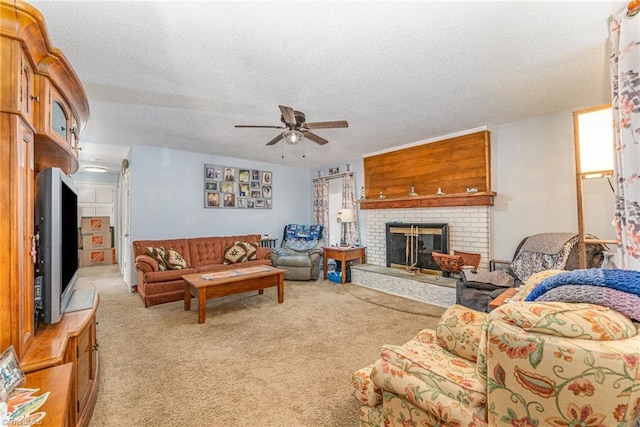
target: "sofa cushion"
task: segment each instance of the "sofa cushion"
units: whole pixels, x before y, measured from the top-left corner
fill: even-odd
[[[230,269],[251,267],[261,265],[271,265],[270,259],[257,259],[257,260],[242,262],[244,263],[228,264],[214,264],[198,266],[196,271],[204,273],[228,270]]]
[[[306,255],[293,255],[289,256],[286,256],[278,258],[278,267],[303,267],[307,268],[311,267],[312,263],[310,257]]]
[[[153,272],[144,273],[143,277],[145,283],[156,283],[174,281],[183,281],[182,276],[184,275],[197,273],[198,271],[193,268],[187,268],[179,270],[169,270]]]

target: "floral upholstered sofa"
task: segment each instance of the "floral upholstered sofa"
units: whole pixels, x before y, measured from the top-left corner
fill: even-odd
[[[457,305],[451,306],[442,316],[435,330],[425,329],[404,345],[384,345],[377,362],[353,374],[354,395],[360,402],[360,426],[477,426],[585,426],[612,427],[635,426],[640,410],[640,325],[622,313],[605,306],[587,303],[563,302],[516,301],[503,305],[488,314]],[[532,276],[524,286],[522,299],[526,299],[536,286],[562,272],[546,271]]]
[[[146,307],[164,303],[182,300],[184,296],[184,282],[182,275],[204,272],[209,272],[260,265],[271,265],[270,255],[272,250],[260,246],[261,235],[257,234],[249,235],[207,237],[163,240],[137,240],[132,243],[137,273],[137,291]]]

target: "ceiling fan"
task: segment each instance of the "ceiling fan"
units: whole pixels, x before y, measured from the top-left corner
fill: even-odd
[[[265,145],[273,145],[284,139],[288,144],[297,144],[305,137],[314,142],[321,145],[326,145],[329,141],[311,132],[309,130],[335,128],[348,128],[348,121],[332,121],[307,123],[304,113],[293,109],[292,107],[279,106],[281,113],[281,120],[284,126],[254,125],[235,125],[236,128],[262,128],[285,129],[288,130],[278,135]]]

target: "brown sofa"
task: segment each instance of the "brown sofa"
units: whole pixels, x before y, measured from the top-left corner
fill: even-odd
[[[190,238],[163,240],[137,240],[132,243],[138,280],[137,291],[146,307],[164,303],[182,300],[184,296],[184,281],[181,275],[203,272],[209,272],[260,265],[271,265],[270,257],[271,249],[259,247],[261,235],[257,234],[252,235]],[[186,262],[186,268],[161,271],[156,260],[148,254],[147,247],[171,249],[179,253]],[[232,264],[224,264],[224,254],[225,248],[234,245],[237,241],[258,244],[256,259]]]

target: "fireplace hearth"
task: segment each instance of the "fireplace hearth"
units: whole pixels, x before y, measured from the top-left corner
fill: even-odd
[[[431,254],[434,251],[448,254],[448,223],[408,223],[392,222],[386,224],[386,245],[387,267],[396,268],[413,273],[417,272],[429,274],[442,274]]]

